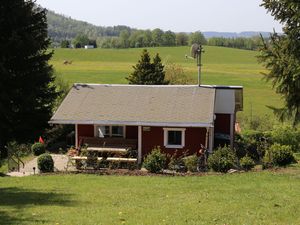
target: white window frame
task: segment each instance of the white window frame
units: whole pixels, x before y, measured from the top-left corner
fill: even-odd
[[[165,148],[184,148],[185,146],[185,132],[186,128],[163,128],[164,132],[164,144]],[[181,131],[181,145],[169,145],[168,142],[168,131]]]
[[[122,125],[105,125],[98,124],[94,125],[94,135],[95,137],[99,137],[98,128],[101,126],[109,126],[109,138],[114,137],[126,138],[126,126]],[[112,136],[112,127],[114,126],[118,126],[123,127],[123,136]]]

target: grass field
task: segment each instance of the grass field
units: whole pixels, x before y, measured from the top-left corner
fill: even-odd
[[[0,224],[59,224],[63,225],[118,224],[142,225],[165,224],[173,225],[178,224],[216,224],[225,225],[256,224],[279,225],[287,224],[292,225],[300,224],[300,187],[300,167],[289,172],[278,173],[268,172],[252,172],[248,173],[216,176],[216,175],[197,177],[142,177],[122,176],[71,175],[34,176],[21,178],[12,178],[0,177]]]
[[[265,70],[257,62],[256,56],[259,52],[218,47],[205,46],[205,52],[203,56],[203,69],[202,84],[208,84],[231,85],[240,85],[244,86],[244,107],[245,114],[249,115],[252,111],[252,115],[262,115],[267,114],[272,115],[270,110],[265,105],[277,106],[281,104],[280,98],[275,94],[270,85],[263,82],[261,73]],[[141,49],[92,49],[88,50],[82,49],[54,49],[55,53],[51,62],[58,73],[62,75],[66,81],[71,84],[76,82],[95,83],[119,83],[123,84],[127,83],[125,77],[129,75],[132,71],[132,66],[136,64],[140,57]],[[189,47],[163,47],[159,48],[148,48],[153,57],[155,53],[159,53],[164,63],[171,62],[181,65],[189,76],[193,77],[196,84],[197,76],[197,68],[194,60],[185,59],[185,54],[189,54]],[[63,60],[72,60],[72,65],[64,65]]]

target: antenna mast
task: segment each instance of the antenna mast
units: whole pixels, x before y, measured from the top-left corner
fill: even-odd
[[[202,85],[201,84],[201,65],[202,67],[201,60],[201,55],[204,51],[202,45],[199,45],[199,48],[197,50],[197,55],[196,53],[197,57],[197,61],[198,73],[198,86]]]
[[[198,86],[202,85],[201,84],[201,65],[202,67],[201,60],[201,54],[205,52],[204,51],[202,45],[194,44],[193,44],[191,48],[191,56],[195,59],[197,60],[198,74]]]

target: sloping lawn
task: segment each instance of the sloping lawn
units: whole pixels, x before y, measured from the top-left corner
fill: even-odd
[[[279,107],[282,102],[280,98],[271,87],[271,84],[262,80],[263,77],[261,73],[265,71],[262,65],[258,64],[256,56],[260,53],[253,51],[211,46],[204,46],[205,52],[203,55],[202,84],[236,85],[240,85],[244,86],[244,115],[258,115],[262,116],[268,114],[270,118],[274,118],[272,112],[266,105]],[[100,48],[87,50],[85,49],[64,49],[56,48],[50,63],[54,66],[54,68],[70,85],[74,83],[100,83],[125,84],[129,82],[125,79],[133,70],[132,66],[136,64],[140,57],[143,48],[125,49],[102,49]],[[152,57],[157,53],[159,53],[164,64],[172,62],[182,66],[186,74],[194,79],[195,85],[197,82],[197,68],[195,60],[185,60],[185,54],[189,54],[190,50],[189,46],[181,47],[166,47],[148,48]],[[62,62],[69,59],[73,64],[66,65]]]
[[[195,177],[158,177],[110,176],[84,175],[63,175],[35,176],[19,178],[0,177],[0,224],[94,224],[173,224],[271,224],[300,224],[300,167],[295,167],[281,172],[254,172],[228,175]]]

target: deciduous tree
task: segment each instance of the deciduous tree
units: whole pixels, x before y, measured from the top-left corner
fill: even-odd
[[[196,43],[197,44],[204,45],[208,42],[207,41],[204,36],[201,32],[197,32],[190,34],[189,39],[189,44],[191,45]]]

